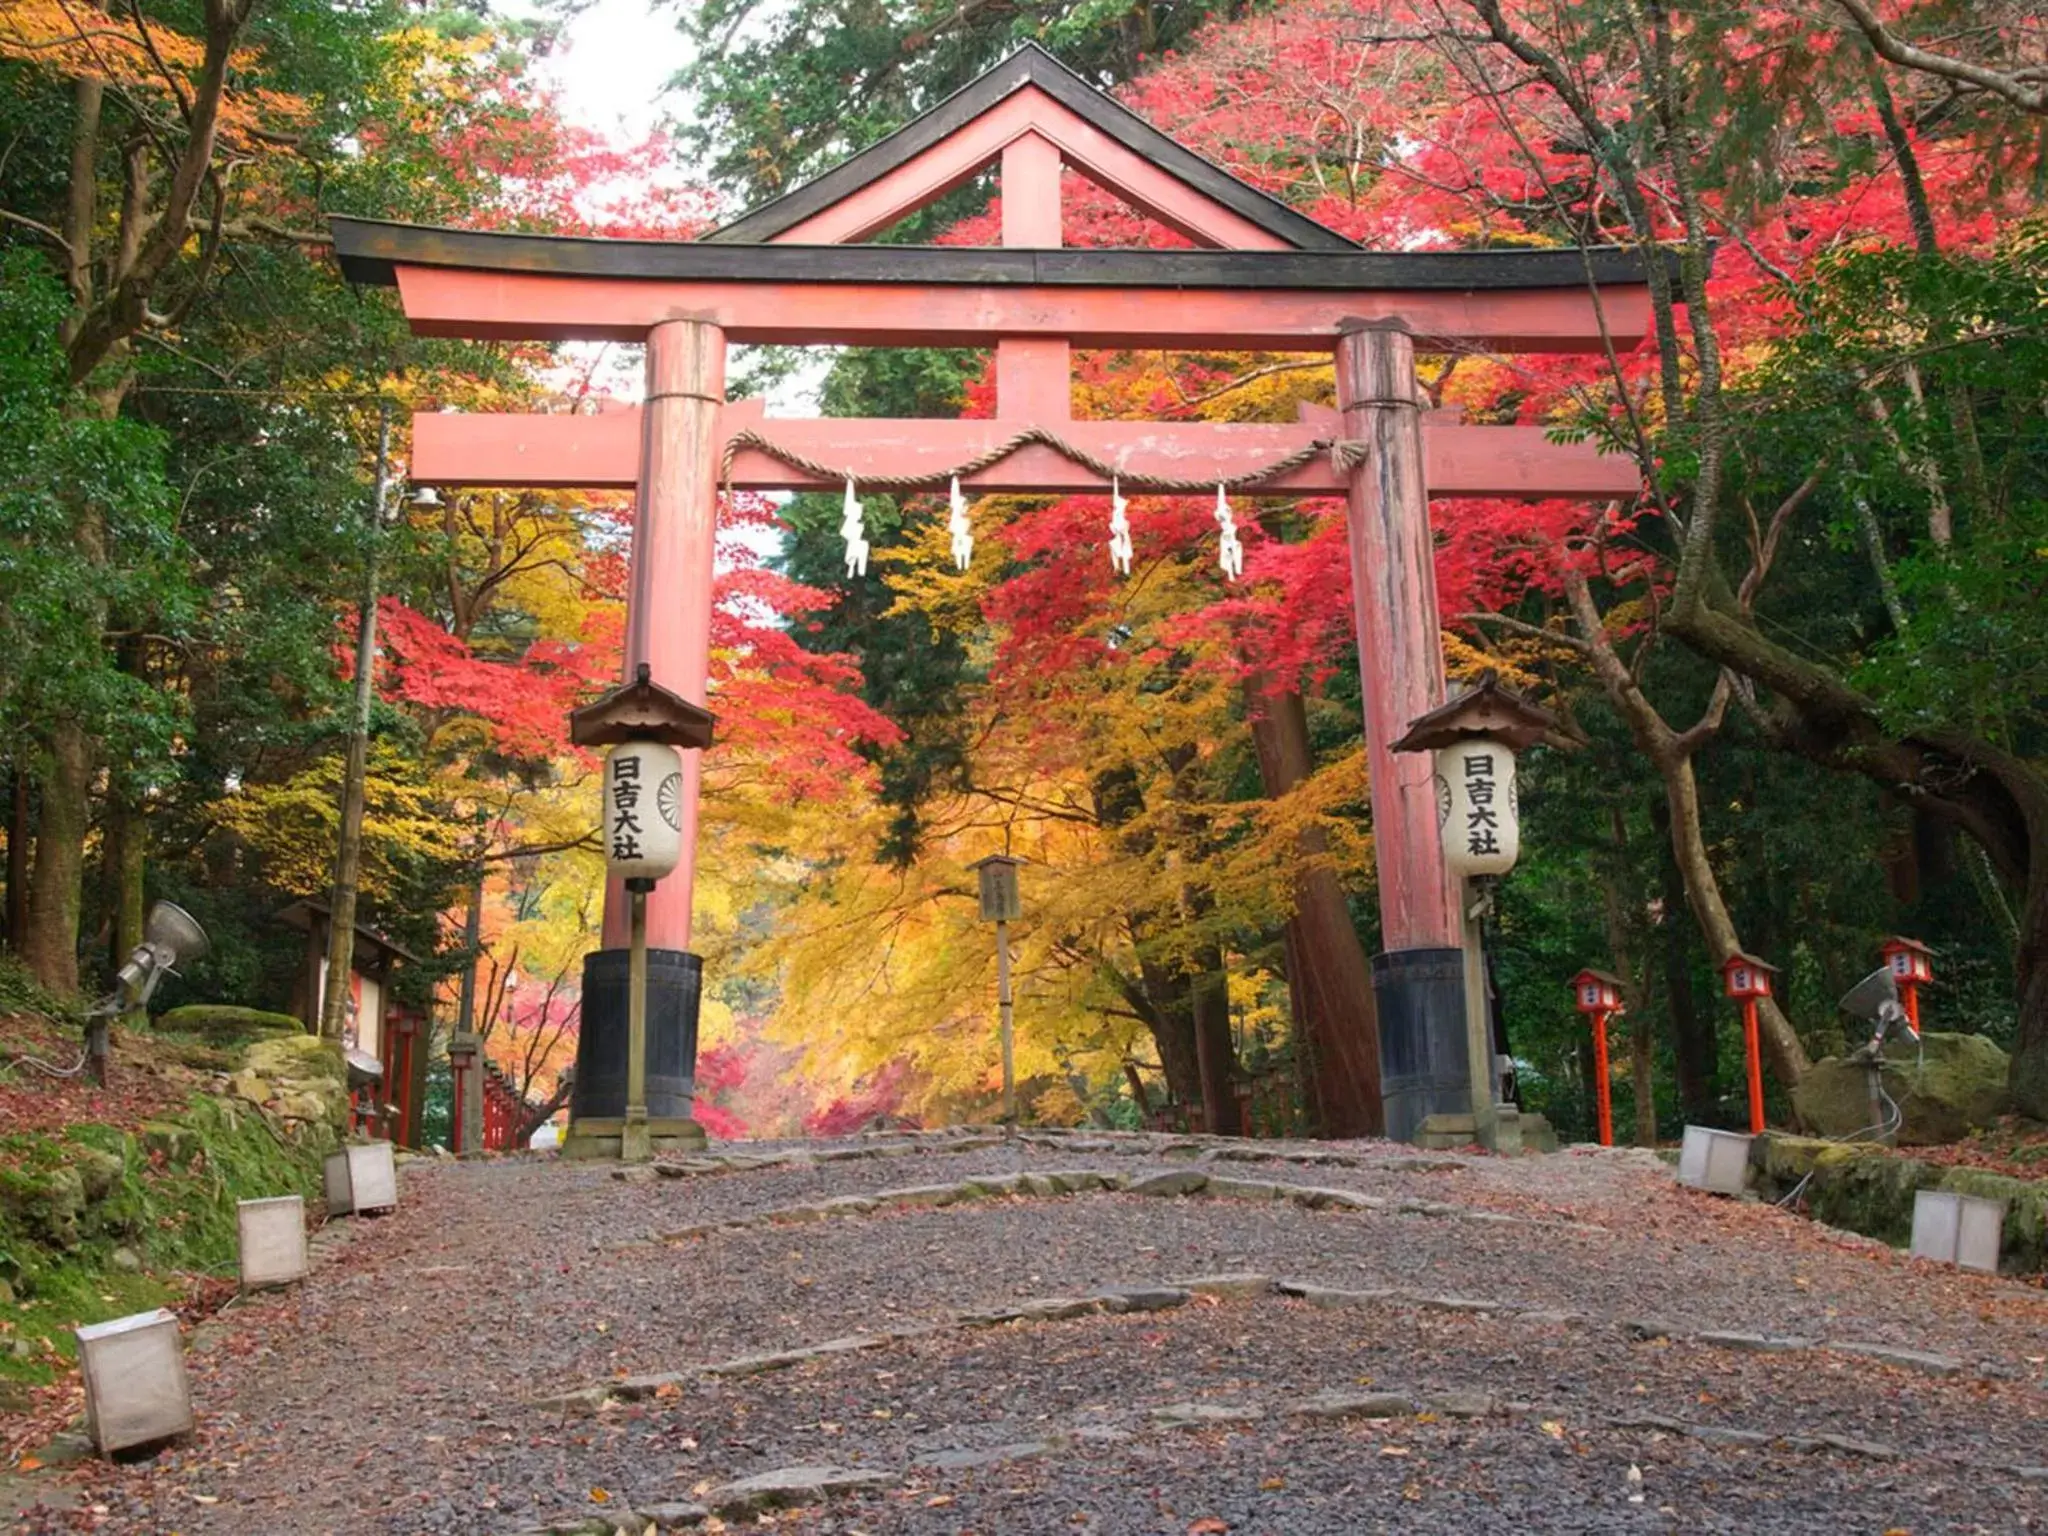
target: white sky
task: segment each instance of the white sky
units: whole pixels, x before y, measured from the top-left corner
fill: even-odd
[[[653,127],[661,116],[658,99],[667,83],[684,64],[688,51],[677,29],[674,10],[656,12],[647,0],[597,0],[565,27],[565,46],[544,63],[544,72],[558,85],[571,116],[590,128],[637,138]],[[530,9],[519,0],[506,0],[504,9],[515,16]]]
[[[579,124],[624,140],[637,140],[653,129],[676,102],[663,102],[666,86],[688,60],[688,48],[678,29],[673,6],[657,10],[651,0],[596,0],[564,26],[561,45],[540,64],[540,73],[558,88],[566,116]],[[769,405],[771,415],[813,416],[829,355],[819,350],[815,366],[804,367],[771,394]],[[601,353],[603,376],[614,393],[630,398],[640,393],[638,349],[594,346],[578,353]],[[513,17],[536,14],[529,0],[500,0],[500,11]]]

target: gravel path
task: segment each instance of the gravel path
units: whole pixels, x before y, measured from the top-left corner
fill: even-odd
[[[929,1138],[880,1156],[842,1157],[854,1144],[744,1148],[791,1161],[733,1172],[617,1171],[534,1158],[406,1167],[399,1212],[362,1223],[303,1287],[239,1304],[200,1332],[190,1359],[202,1430],[149,1462],[72,1473],[87,1509],[29,1518],[22,1530],[503,1536],[695,1501],[725,1506],[727,1525],[844,1533],[1542,1531],[2015,1531],[2048,1528],[2048,1295],[2029,1285],[1927,1267],[1772,1209],[1696,1196],[1641,1153],[1570,1153],[1545,1158],[1421,1157],[1380,1143],[1274,1149],[1343,1163],[1215,1161],[1165,1138],[981,1144]],[[1353,1192],[1389,1202],[1376,1210],[1308,1209],[1292,1200],[1095,1192],[776,1221],[787,1207],[917,1186],[1078,1168],[1134,1180],[1175,1172]],[[1310,1292],[1142,1300],[1168,1308],[961,1330],[960,1311],[1247,1270]],[[808,1463],[872,1474],[878,1484],[757,1516],[721,1489],[733,1480]],[[696,1367],[892,1328],[907,1335],[762,1374],[703,1377]],[[535,1399],[664,1371],[684,1374],[629,1401],[538,1407]],[[1390,1418],[1328,1405],[1330,1392],[1406,1398]],[[1713,1329],[1802,1338],[1807,1348],[1700,1339]],[[1888,1362],[1844,1346],[1894,1346],[1942,1358]],[[1400,1294],[1348,1300],[1313,1288]]]

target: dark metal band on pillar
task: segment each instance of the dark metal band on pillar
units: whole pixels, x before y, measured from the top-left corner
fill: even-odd
[[[701,957],[685,951],[652,948],[648,951],[647,1054],[647,1105],[650,1121],[686,1119],[692,1114],[702,966]],[[609,948],[588,954],[583,968],[582,1005],[571,1106],[572,1121],[621,1119],[626,1110],[629,951]]]

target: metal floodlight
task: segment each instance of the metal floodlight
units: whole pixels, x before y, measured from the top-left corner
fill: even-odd
[[[441,508],[443,504],[436,488],[430,485],[416,488],[410,498],[411,506],[421,510],[436,510]]]
[[[1899,996],[1897,977],[1888,964],[1872,972],[1841,998],[1839,1006],[1846,1012],[1876,1027],[1871,1041],[1873,1048],[1879,1046],[1891,1029],[1902,1028],[1917,1041],[1919,1032],[1914,1029]]]
[[[164,975],[174,970],[179,962],[201,959],[209,950],[209,939],[200,924],[180,907],[168,902],[157,902],[146,919],[144,942],[133,951],[117,975],[117,987],[120,998],[115,1007],[139,1008],[147,1002]]]

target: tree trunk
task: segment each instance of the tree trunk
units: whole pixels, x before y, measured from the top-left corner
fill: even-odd
[[[1192,1000],[1185,979],[1140,956],[1140,969],[1151,1015],[1148,1019],[1171,1097],[1183,1106],[1202,1104],[1202,1081]]]
[[[1742,949],[1709,859],[1701,829],[1696,778],[1689,758],[1659,764],[1671,813],[1672,848],[1688,900],[1716,969]],[[1762,1053],[1771,1070],[1789,1090],[1812,1066],[1808,1053],[1774,998],[1758,1000],[1758,1019]]]
[[[105,809],[104,859],[107,865],[106,889],[109,897],[112,962],[117,969],[143,940],[145,909],[146,824],[142,810],[118,785],[110,786]],[[146,1011],[137,1009],[127,1017],[131,1023],[146,1019]]]
[[[1634,672],[1619,658],[1583,575],[1569,570],[1562,573],[1564,587],[1586,654],[1612,703],[1627,725],[1637,747],[1656,769],[1664,785],[1672,850],[1689,905],[1717,968],[1742,949],[1704,842],[1692,755],[1717,730],[1731,690],[1725,673],[1717,685],[1714,700],[1699,723],[1684,733],[1673,730],[1642,690]],[[1763,998],[1758,1006],[1762,1053],[1788,1090],[1812,1065],[1801,1042],[1773,998]]]
[[[1630,1033],[1630,1060],[1634,1113],[1634,1142],[1642,1147],[1656,1145],[1653,1038],[1645,973],[1639,967],[1630,931],[1629,912],[1635,908],[1632,896],[1621,883],[1629,854],[1625,824],[1618,809],[1611,811],[1611,829],[1617,861],[1602,880],[1603,913],[1614,969],[1621,981]],[[1610,1049],[1620,1043],[1610,1038]]]
[[[389,402],[380,401],[369,549],[366,553],[355,660],[356,672],[344,769],[328,933],[328,976],[341,979],[342,986],[329,985],[319,1026],[322,1037],[338,1040],[343,1037],[348,993],[346,983],[352,967],[359,885],[367,767],[367,746],[377,658],[378,548],[388,492],[390,431]]]
[[[1234,1136],[1242,1134],[1235,1090],[1237,1065],[1231,1031],[1226,972],[1220,950],[1205,945],[1197,956],[1200,969],[1188,982],[1205,1130],[1211,1135]]]
[[[6,928],[7,943],[18,955],[25,940],[28,924],[29,879],[31,832],[29,774],[18,757],[11,766],[7,871]]]
[[[57,992],[76,992],[79,983],[78,942],[84,845],[88,829],[91,752],[83,727],[74,720],[60,720],[51,729],[44,775],[26,932],[21,948],[22,957],[39,983]]]
[[[1680,917],[1687,909],[1684,885],[1671,847],[1669,805],[1661,798],[1651,806],[1652,822],[1661,835],[1658,853],[1664,914],[1660,927],[1661,964],[1674,1053],[1675,1072],[1681,1105],[1689,1123],[1708,1123],[1718,1103],[1718,1044],[1713,1011],[1700,1012],[1694,994],[1688,924]]]
[[[1336,874],[1324,862],[1328,843],[1319,830],[1303,832],[1297,845],[1301,866],[1294,880],[1294,910],[1287,922],[1285,946],[1290,1002],[1299,1049],[1306,1044],[1312,1065],[1311,1104],[1322,1134],[1340,1137],[1378,1136],[1384,1133],[1376,1007],[1368,962]],[[1313,768],[1302,696],[1293,691],[1270,695],[1255,690],[1248,711],[1263,786],[1269,798],[1279,798],[1307,778]]]

